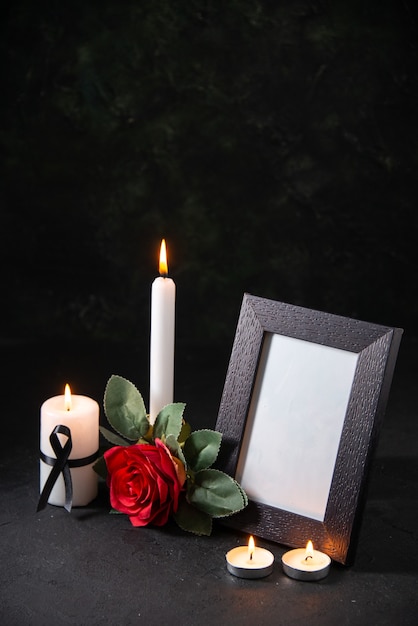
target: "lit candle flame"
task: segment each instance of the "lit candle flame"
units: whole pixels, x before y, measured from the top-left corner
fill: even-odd
[[[255,549],[255,545],[253,536],[250,536],[248,544],[248,551],[249,559],[252,560]]]
[[[313,559],[313,554],[314,550],[313,549],[313,545],[311,540],[309,540],[306,545],[305,554],[305,561],[307,561],[309,559]]]
[[[65,389],[64,400],[65,406],[65,410],[70,411],[72,407],[71,389],[70,388],[69,384],[66,384]]]
[[[167,253],[166,248],[166,244],[165,239],[162,239],[160,250],[159,267],[159,272],[161,276],[167,276],[168,272]]]

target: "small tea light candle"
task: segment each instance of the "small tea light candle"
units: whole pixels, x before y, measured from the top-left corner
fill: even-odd
[[[255,546],[252,535],[249,540],[248,546],[240,546],[230,550],[226,555],[227,567],[228,571],[235,576],[243,578],[249,578],[254,579],[268,576],[273,571],[274,557],[269,550]]]
[[[331,560],[329,556],[317,550],[313,550],[313,543],[309,540],[305,549],[301,548],[292,550],[285,553],[282,557],[282,564],[285,574],[293,579],[307,581],[315,581],[323,579],[328,575],[330,568]]]

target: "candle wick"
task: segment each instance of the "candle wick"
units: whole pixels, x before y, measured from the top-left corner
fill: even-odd
[[[250,562],[253,558],[253,554],[251,551],[250,556]]]
[[[312,555],[308,555],[305,557],[305,561],[307,561],[309,559],[313,559],[313,556]]]

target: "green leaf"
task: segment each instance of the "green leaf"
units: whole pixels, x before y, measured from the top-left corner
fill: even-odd
[[[195,473],[194,482],[188,480],[188,492],[187,496],[190,503],[209,515],[213,517],[225,517],[241,510],[247,505],[247,498],[245,493],[238,483],[232,478],[226,474],[218,470],[212,469],[206,469]]]
[[[187,502],[186,499],[181,499],[177,511],[173,516],[174,520],[181,529],[199,535],[203,535],[210,536],[212,529],[212,519],[209,515],[199,510]]]
[[[100,426],[99,429],[103,436],[111,443],[118,446],[124,446],[131,445],[127,441],[115,433],[104,427]]]
[[[234,480],[235,483],[237,487],[240,491],[243,499],[244,504],[243,508],[245,508],[248,504],[248,497],[246,493],[239,483],[238,482]]]
[[[107,468],[104,456],[102,456],[97,459],[93,465],[93,470],[102,478],[106,480],[107,476]]]
[[[149,424],[144,403],[141,395],[134,385],[129,381],[119,376],[113,375],[109,380],[106,387],[104,399],[104,409],[109,422],[118,433],[131,441],[135,441],[147,434],[149,428]]]
[[[173,435],[177,441],[180,434],[183,420],[183,413],[186,405],[183,403],[172,403],[165,406],[159,413],[156,418],[153,429],[153,438],[158,438],[162,440],[169,435]]]
[[[183,464],[186,468],[186,460],[180,445],[174,435],[168,435],[166,438],[165,444],[168,448],[173,456],[177,457]]]
[[[222,437],[221,433],[211,430],[197,430],[189,436],[185,442],[183,451],[189,467],[196,472],[207,468],[213,464],[218,455]]]
[[[178,438],[178,440],[180,444],[185,442],[186,440],[190,435],[192,431],[189,423],[183,420],[180,434]]]

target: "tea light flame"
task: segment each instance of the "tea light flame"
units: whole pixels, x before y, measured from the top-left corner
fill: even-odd
[[[250,536],[248,544],[248,550],[249,560],[252,560],[255,549],[255,545],[253,536]]]
[[[70,388],[69,384],[65,385],[64,401],[65,409],[66,411],[70,411],[72,407],[71,389]]]
[[[309,559],[313,559],[314,554],[313,545],[311,540],[309,540],[306,545],[305,554],[305,561],[308,561]]]
[[[159,267],[159,272],[161,276],[167,276],[168,274],[168,268],[167,257],[166,244],[165,239],[162,239],[160,250]]]

